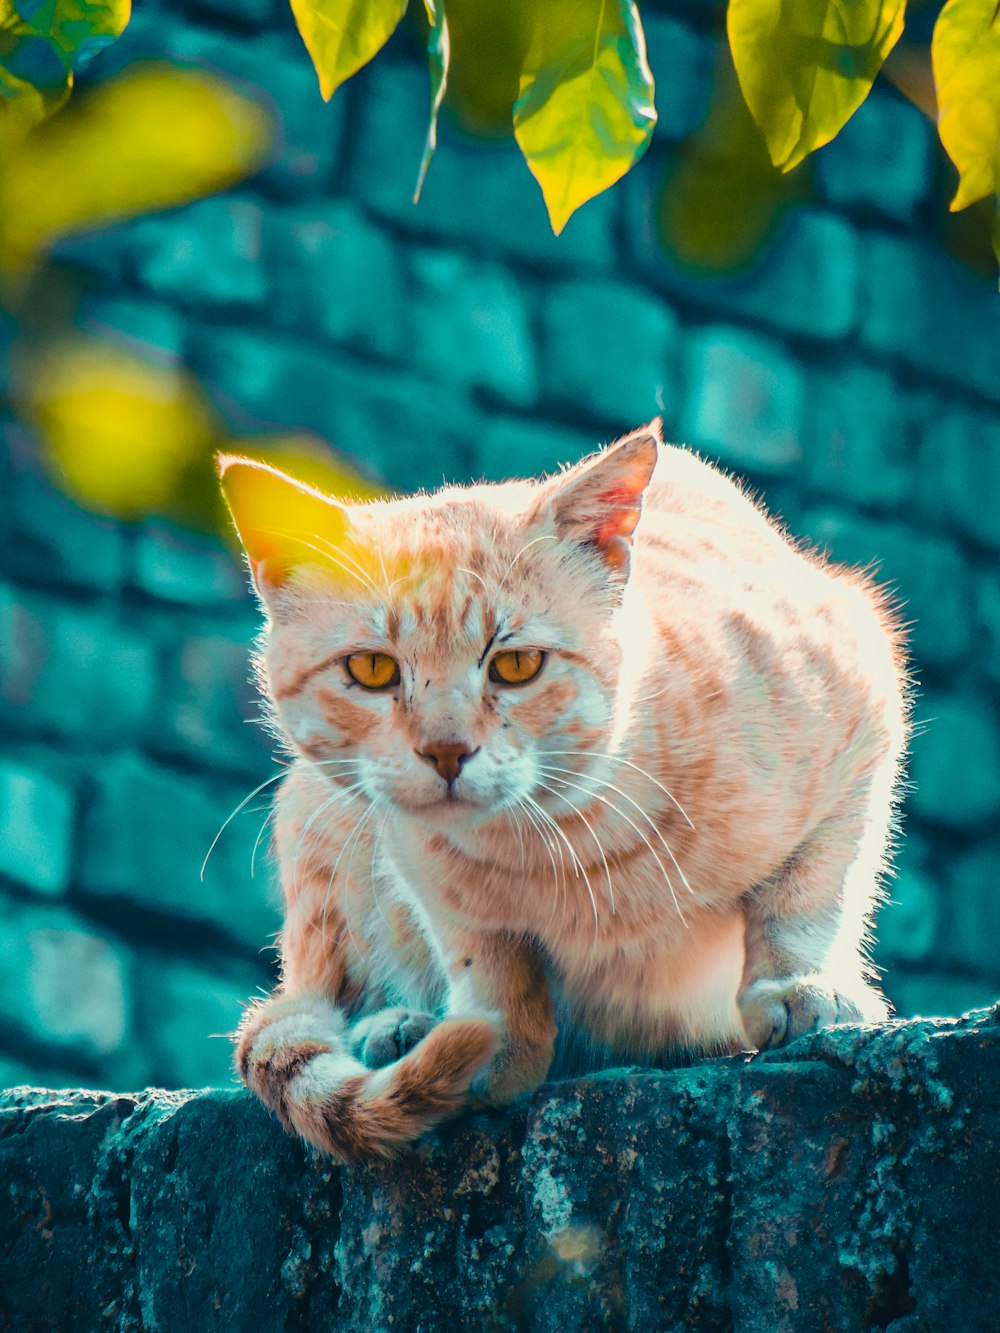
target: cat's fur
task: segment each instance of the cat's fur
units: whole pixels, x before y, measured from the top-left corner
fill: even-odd
[[[733,481],[689,452],[661,444],[658,421],[553,479],[445,489],[432,495],[346,507],[246,459],[221,459],[224,486],[268,615],[260,677],[293,760],[276,802],[275,833],[286,905],[279,988],[247,1010],[236,1037],[239,1074],[290,1129],[341,1159],[392,1154],[475,1097],[501,1104],[542,1081],[550,1069],[557,1027],[606,1062],[655,1061],[672,1051],[723,1052],[776,1045],[820,1025],[887,1014],[864,959],[866,929],[883,872],[907,722],[900,634],[885,599],[864,576],[796,548]],[[358,650],[387,653],[400,662],[400,685],[374,693],[352,682],[343,659]],[[517,648],[548,654],[538,678],[513,688],[489,680],[492,655]]]

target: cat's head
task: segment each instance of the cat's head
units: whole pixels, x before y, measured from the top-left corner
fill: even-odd
[[[432,495],[345,505],[263,464],[229,456],[219,459],[222,483],[268,619],[261,659],[262,683],[277,722],[292,749],[338,786],[357,784],[362,795],[435,823],[479,822],[540,794],[543,767],[561,766],[569,755],[603,748],[615,708],[623,655],[615,623],[629,571],[631,541],[661,443],[658,420],[554,478],[440,490]]]

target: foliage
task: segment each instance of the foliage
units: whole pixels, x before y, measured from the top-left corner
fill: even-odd
[[[515,136],[529,167],[541,186],[554,233],[559,234],[576,208],[620,179],[648,146],[656,119],[653,82],[645,56],[644,36],[633,0],[563,0],[545,11],[545,22],[536,22],[522,73],[518,99],[513,108]]]
[[[74,71],[119,35],[130,20],[131,0],[7,0],[0,0],[0,92],[9,114],[28,125],[61,107],[73,85]]]
[[[452,48],[462,53],[457,96],[468,104],[470,89],[482,82],[487,123],[502,111],[541,187],[553,229],[560,232],[575,209],[624,175],[647,147],[656,117],[637,0],[510,0],[493,7],[480,0],[425,0],[431,85],[429,125],[415,195],[419,196],[436,143],[437,117],[453,67]],[[733,59],[744,96],[776,166],[786,173],[835,135],[863,101],[903,30],[906,0],[729,0],[727,25]],[[961,208],[997,191],[1000,154],[1000,9],[995,0],[946,0],[934,31],[933,60],[941,138],[961,175],[952,208]],[[0,0],[0,99],[8,109],[7,126],[35,122],[63,104],[78,64],[123,30],[129,16],[129,0]],[[404,16],[409,0],[289,0],[325,99],[382,49]],[[463,68],[469,55],[487,47],[499,71],[480,79],[482,61],[468,78]]]
[[[726,24],[735,66],[746,101],[765,137],[774,166],[787,172],[814,150],[831,140],[865,99],[883,62],[902,33],[905,0],[864,0],[863,4],[835,0],[779,5],[772,0],[730,0]]]

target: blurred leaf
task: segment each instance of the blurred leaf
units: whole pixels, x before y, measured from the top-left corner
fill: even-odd
[[[338,87],[372,59],[389,39],[405,13],[408,0],[290,0],[292,11],[299,31],[318,75],[323,99],[329,100]]]
[[[436,148],[438,115],[446,88],[450,50],[449,30],[444,8],[443,0],[424,0],[425,7],[430,27],[428,39],[428,52],[431,82],[431,109],[426,141],[414,196],[414,203],[418,203],[432,156]]]
[[[56,239],[129,217],[181,204],[228,186],[253,171],[261,163],[269,140],[266,116],[256,103],[238,95],[217,77],[164,65],[138,68],[98,88],[34,130],[22,140],[9,143],[0,188],[0,265],[9,279],[27,276],[37,259]]]
[[[935,25],[932,42],[932,57],[937,98],[939,131],[942,143],[959,172],[959,185],[950,209],[959,210],[980,199],[1000,191],[1000,18],[996,0],[948,0]]]
[[[727,17],[729,40],[739,80],[748,105],[767,142],[772,162],[782,170],[790,170],[812,151],[830,141],[863,102],[882,63],[903,31],[905,0],[730,0]]]
[[[197,458],[209,458],[221,433],[194,378],[184,368],[159,366],[138,359],[112,343],[76,341],[54,345],[35,360],[28,382],[23,386],[20,406],[27,421],[39,431],[50,467],[65,490],[88,508],[123,518],[174,511],[179,479]]]
[[[218,489],[214,460],[218,450],[261,459],[284,469],[330,494],[349,499],[370,500],[385,493],[316,438],[302,434],[230,439],[194,376],[186,368],[153,363],[112,342],[78,338],[54,343],[29,358],[14,382],[14,397],[22,418],[38,432],[46,465],[59,486],[87,509],[130,520],[156,514],[202,528],[229,530]]]
[[[514,109],[515,136],[543,192],[553,231],[558,235],[576,208],[620,180],[647,147],[656,121],[653,80],[646,60],[644,36],[634,0],[559,0],[536,11],[536,21]]]
[[[810,163],[784,174],[775,168],[740,90],[728,48],[721,47],[707,117],[702,127],[679,145],[667,169],[658,207],[660,229],[668,251],[689,267],[711,273],[724,273],[747,265],[773,235],[789,207],[810,195]]]

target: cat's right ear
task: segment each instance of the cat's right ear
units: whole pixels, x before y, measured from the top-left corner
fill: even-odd
[[[266,604],[271,605],[295,568],[307,563],[335,566],[334,552],[346,544],[350,524],[345,508],[329,497],[265,463],[237,456],[218,454],[217,463],[222,490],[247,557],[257,591]]]

